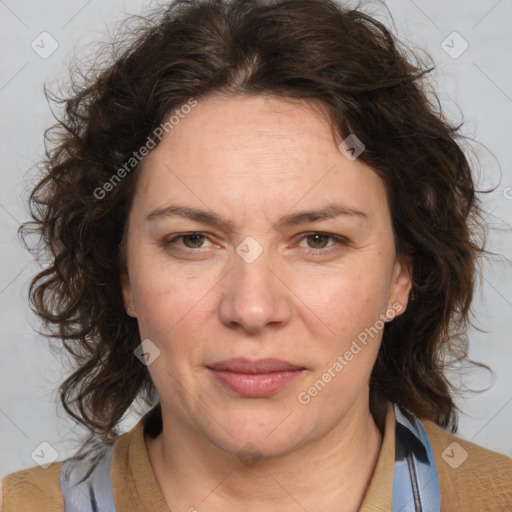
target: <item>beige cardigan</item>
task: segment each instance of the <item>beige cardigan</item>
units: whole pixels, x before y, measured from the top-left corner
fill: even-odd
[[[512,458],[486,449],[448,433],[431,421],[422,420],[431,443],[437,465],[441,492],[441,512],[512,512]],[[111,470],[112,485],[115,504],[118,512],[169,512],[151,466],[144,443],[144,417],[131,431],[119,437],[114,446]],[[59,481],[62,462],[55,462],[45,469],[38,466],[9,474],[4,480],[3,512],[64,512],[64,504]],[[392,485],[395,445],[395,418],[391,404],[388,404],[383,441],[374,472],[359,512],[390,512],[392,504]],[[459,466],[453,469],[441,455],[454,441],[468,452],[468,458]],[[450,448],[445,454],[451,455]]]

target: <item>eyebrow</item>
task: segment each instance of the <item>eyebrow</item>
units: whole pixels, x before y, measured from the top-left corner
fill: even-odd
[[[331,203],[326,206],[319,209],[298,211],[285,215],[274,224],[272,228],[276,229],[298,225],[307,222],[318,222],[323,220],[332,219],[342,216],[365,220],[369,220],[369,215],[362,211],[355,208],[351,208],[340,204]],[[226,219],[215,213],[197,208],[174,205],[170,205],[165,207],[155,209],[147,215],[146,220],[151,221],[158,219],[176,216],[184,217],[205,224],[234,231],[235,225],[231,220]]]

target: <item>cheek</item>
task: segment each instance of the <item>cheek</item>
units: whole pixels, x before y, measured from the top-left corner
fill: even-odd
[[[149,338],[160,347],[161,351],[177,353],[179,351],[192,350],[193,341],[200,338],[207,321],[207,316],[211,315],[212,303],[218,296],[215,286],[218,280],[218,276],[210,275],[213,273],[193,271],[185,266],[179,269],[175,266],[171,269],[168,262],[158,259],[146,257],[142,254],[132,260],[134,272],[131,277],[136,306],[138,323],[142,339]],[[179,338],[179,344],[171,341]]]
[[[387,304],[387,281],[385,276],[377,277],[370,272],[365,272],[355,268],[349,268],[341,270],[332,271],[323,275],[318,275],[313,278],[306,278],[302,277],[292,286],[300,300],[296,304],[305,312],[309,309],[310,313],[319,320],[318,325],[329,338],[335,337],[343,340],[355,336],[362,330],[374,324]]]
[[[205,335],[206,315],[204,306],[208,296],[204,297],[205,291],[200,292],[195,288],[184,286],[183,280],[175,277],[166,279],[148,276],[146,280],[140,279],[138,289],[138,304],[137,316],[141,339],[149,339],[159,348],[159,356],[148,368],[151,378],[164,400],[185,415],[183,387],[189,391],[196,388],[192,370],[202,363],[204,345],[207,340]]]
[[[304,301],[301,309],[303,318],[310,318],[303,323],[310,326],[310,338],[314,343],[317,360],[316,370],[303,391],[317,393],[320,398],[313,401],[320,409],[332,406],[332,411],[337,411],[343,402],[340,398],[348,399],[356,396],[368,382],[379,350],[384,323],[380,316],[383,310],[382,305],[386,298],[386,284],[375,284],[373,277],[355,272],[339,273],[336,278],[317,279],[315,288],[311,283],[305,283],[298,293]],[[325,387],[326,391],[317,392]],[[385,283],[383,278],[380,283]]]

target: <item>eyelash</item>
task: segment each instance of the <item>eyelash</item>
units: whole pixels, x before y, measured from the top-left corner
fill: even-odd
[[[334,235],[330,233],[322,232],[307,232],[302,235],[300,241],[307,239],[309,237],[317,235],[324,236],[336,242],[326,248],[315,249],[313,248],[307,248],[305,251],[308,256],[320,256],[328,254],[339,249],[339,246],[344,246],[348,244],[348,239],[345,238],[338,235]],[[178,240],[182,239],[186,236],[197,235],[208,238],[208,234],[201,232],[188,232],[190,233],[185,233],[169,238],[163,240],[161,244],[164,248],[166,248]],[[195,253],[200,252],[201,247],[194,249],[184,247],[180,247],[180,250],[191,253]]]

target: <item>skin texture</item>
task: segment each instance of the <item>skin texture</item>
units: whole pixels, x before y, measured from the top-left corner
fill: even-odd
[[[142,339],[150,339],[161,352],[148,368],[162,401],[163,433],[154,440],[146,438],[147,451],[162,492],[171,510],[260,510],[357,511],[370,481],[383,438],[369,410],[369,379],[381,340],[381,330],[305,405],[297,397],[313,385],[349,348],[358,335],[381,319],[393,305],[404,312],[411,285],[410,266],[396,256],[386,187],[374,171],[360,160],[349,161],[339,150],[326,116],[303,100],[293,101],[271,96],[211,96],[203,99],[144,160],[131,211],[127,236],[127,274],[121,277],[125,304],[137,318]],[[221,360],[241,356],[251,359],[276,357],[306,368],[301,375],[273,396],[261,398],[241,396],[220,385],[205,366]],[[346,215],[277,228],[277,220],[291,213],[322,208],[331,202],[364,212],[368,218]],[[234,223],[229,229],[177,216],[161,216],[148,221],[147,214],[172,204],[212,211]],[[263,252],[250,264],[235,250],[248,237],[254,238]],[[236,454],[244,447],[259,459],[248,466]],[[206,237],[180,238],[164,246],[164,240],[197,231]],[[310,233],[326,233],[346,238],[345,244],[327,236],[313,237]]]

